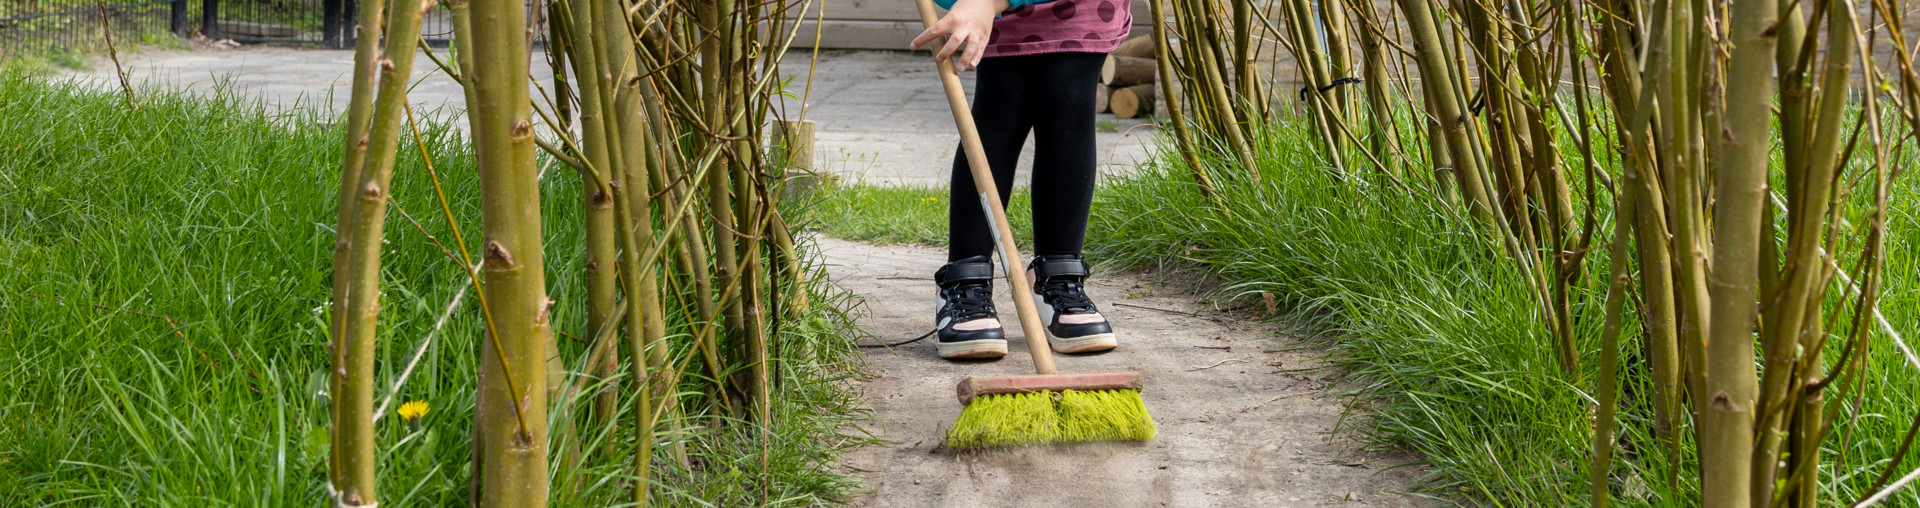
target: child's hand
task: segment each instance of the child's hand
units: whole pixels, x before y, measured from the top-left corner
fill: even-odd
[[[910,47],[916,50],[942,36],[946,37],[946,44],[935,52],[936,61],[947,62],[964,45],[966,49],[961,58],[952,61],[956,71],[977,67],[992,33],[992,23],[996,16],[1009,7],[1009,0],[957,0],[947,15],[927,29],[913,40]]]

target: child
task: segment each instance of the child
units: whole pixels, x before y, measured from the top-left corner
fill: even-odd
[[[951,12],[912,41],[915,50],[938,37],[947,36],[946,45],[936,51],[936,60],[978,69],[972,112],[1001,197],[1010,196],[1016,164],[1030,131],[1036,140],[1031,193],[1035,258],[1028,267],[1049,344],[1058,353],[1080,353],[1110,350],[1118,346],[1113,330],[1083,290],[1088,272],[1081,256],[1095,179],[1094,93],[1105,56],[1125,38],[1132,22],[1129,0],[935,0]],[[999,358],[1006,355],[1006,341],[991,299],[993,226],[982,209],[964,152],[958,149],[951,178],[949,262],[936,272],[938,354],[947,359]]]

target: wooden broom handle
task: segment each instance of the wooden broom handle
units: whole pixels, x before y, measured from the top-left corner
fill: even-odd
[[[995,243],[1010,285],[1021,328],[1027,342],[1036,372],[1045,375],[1056,374],[1046,331],[1040,319],[1024,267],[1019,264],[1021,259],[989,164],[972,116],[963,86],[956,71],[949,62],[936,62],[975,185],[980,192],[981,205],[996,229]],[[932,0],[915,0],[924,25],[930,27],[936,23],[937,15]],[[947,43],[943,36],[929,44],[936,52]],[[963,206],[956,202],[948,206]]]

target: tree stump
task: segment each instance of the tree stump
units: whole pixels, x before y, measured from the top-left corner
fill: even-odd
[[[1121,43],[1110,55],[1151,59],[1155,58],[1155,47],[1153,39],[1149,34],[1128,39]]]
[[[1154,84],[1148,83],[1114,90],[1109,102],[1110,108],[1117,117],[1130,119],[1145,116],[1151,116],[1155,108],[1156,93]]]
[[[1101,83],[1117,89],[1140,84],[1154,82],[1157,69],[1157,64],[1154,59],[1109,55],[1103,67],[1101,75]]]

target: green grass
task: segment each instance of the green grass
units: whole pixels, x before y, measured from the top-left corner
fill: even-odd
[[[1223,282],[1223,291],[1236,298],[1272,292],[1308,324],[1328,333],[1329,355],[1363,379],[1355,394],[1371,425],[1356,427],[1380,444],[1409,448],[1420,453],[1438,477],[1427,486],[1435,491],[1531,506],[1581,505],[1585,470],[1587,397],[1560,378],[1547,331],[1541,326],[1528,289],[1511,264],[1486,257],[1486,250],[1431,200],[1417,199],[1318,169],[1309,140],[1283,128],[1269,136],[1261,148],[1262,179],[1258,184],[1235,178],[1222,182],[1221,197],[1233,206],[1230,216],[1207,204],[1177,160],[1161,159],[1134,178],[1118,179],[1097,195],[1089,242],[1097,258],[1129,266],[1164,264],[1200,268]],[[1598,304],[1576,308],[1589,350],[1597,345]]]
[[[99,19],[95,13],[86,13],[40,18],[2,29],[21,41],[10,53],[0,53],[0,72],[14,72],[32,75],[49,75],[61,70],[85,70],[93,67],[96,62],[106,62],[108,47],[101,31]],[[115,47],[123,59],[150,48],[175,50],[188,48],[188,44],[169,30],[167,7],[163,5],[156,8],[144,8],[133,12],[119,11],[111,22]],[[197,23],[199,4],[192,4],[190,18]],[[63,10],[58,5],[42,7],[51,10]]]
[[[1180,158],[1166,149],[1136,175],[1106,179],[1096,193],[1088,240],[1089,261],[1109,266],[1198,269],[1218,280],[1222,296],[1257,303],[1262,292],[1279,296],[1296,321],[1320,333],[1327,356],[1357,381],[1347,389],[1364,424],[1349,427],[1377,446],[1415,450],[1431,473],[1423,494],[1472,505],[1575,506],[1586,504],[1592,409],[1607,256],[1605,248],[1590,252],[1574,309],[1583,369],[1574,380],[1561,377],[1547,332],[1528,288],[1511,262],[1496,257],[1437,202],[1364,177],[1337,174],[1316,154],[1308,125],[1283,123],[1267,131],[1258,144],[1262,181],[1222,177],[1220,195],[1232,208],[1224,214],[1200,195]],[[1857,499],[1891,459],[1920,402],[1920,367],[1910,366],[1884,335],[1876,333],[1861,401],[1830,406],[1845,411],[1827,445],[1823,499]],[[1614,456],[1615,503],[1625,506],[1691,506],[1699,503],[1696,465],[1690,451],[1678,460],[1677,484],[1668,487],[1669,459],[1652,436],[1651,388],[1634,332],[1640,326],[1630,306],[1624,327],[1619,448]],[[944,207],[914,207],[914,199],[944,195],[944,189],[852,187],[827,192],[815,216],[827,234],[871,241],[944,243]],[[1909,344],[1920,340],[1920,184],[1909,174],[1893,190],[1881,309]],[[1597,244],[1606,242],[1612,219],[1609,202],[1600,203]],[[1920,449],[1908,454],[1895,477],[1920,466]],[[1223,161],[1209,161],[1216,176],[1242,174]],[[1915,505],[1920,498],[1911,488],[1888,505]],[[1863,188],[1853,197],[1852,221],[1870,195]]]
[[[1115,180],[1097,194],[1090,234],[1093,256],[1132,267],[1168,263],[1199,267],[1223,282],[1228,297],[1249,298],[1265,291],[1279,296],[1308,323],[1326,332],[1329,356],[1361,382],[1352,394],[1370,425],[1360,427],[1375,443],[1419,451],[1434,475],[1427,487],[1437,494],[1477,504],[1564,506],[1586,504],[1591,415],[1607,260],[1604,248],[1591,253],[1574,310],[1583,370],[1571,381],[1560,376],[1548,334],[1525,284],[1511,262],[1496,258],[1434,200],[1360,177],[1333,173],[1316,154],[1306,125],[1284,123],[1267,132],[1258,148],[1262,181],[1226,180],[1220,191],[1232,214],[1207,206],[1178,157],[1165,154],[1139,176]],[[1882,336],[1876,337],[1862,404],[1849,408],[1829,440],[1825,499],[1856,499],[1886,464],[1913,414],[1920,376]],[[1623,505],[1691,506],[1698,503],[1697,466],[1692,456],[1680,457],[1677,486],[1667,486],[1668,458],[1650,436],[1652,421],[1648,380],[1637,341],[1626,340],[1621,351],[1624,375],[1619,447],[1614,465],[1615,501]],[[1883,306],[1904,337],[1920,334],[1920,257],[1917,189],[1909,177],[1896,189]],[[1611,207],[1600,203],[1600,231],[1610,231]],[[1911,490],[1892,502],[1908,506],[1920,500]],[[1912,453],[1899,473],[1920,465],[1920,453]],[[1630,339],[1639,325],[1631,313],[1624,324]]]
[[[0,208],[0,297],[0,506],[312,506],[325,504],[327,313],[341,131],[307,110],[273,111],[225,93],[201,99],[146,92],[137,111],[127,111],[117,94],[37,81],[9,73],[0,79]],[[435,204],[417,146],[401,146],[385,260],[376,393],[383,396],[416,350],[425,351],[421,365],[395,398],[432,405],[417,433],[391,414],[380,422],[380,500],[388,506],[447,506],[465,503],[480,318],[470,294],[427,349],[419,346],[467,280],[399,211],[403,210],[444,243],[453,236]],[[688,441],[695,469],[658,471],[656,492],[673,505],[818,504],[844,500],[858,485],[827,468],[838,450],[865,442],[842,434],[851,419],[864,417],[861,402],[839,384],[855,362],[849,319],[833,308],[842,296],[823,285],[813,288],[818,306],[780,330],[778,413],[763,471],[759,433],[743,423],[707,418]],[[584,337],[579,183],[573,172],[549,168],[542,184],[551,289],[559,331]],[[447,122],[429,121],[421,128],[468,241],[479,237],[477,181],[468,149]],[[585,437],[607,446],[579,469],[581,494],[556,499],[558,505],[603,506],[624,498],[629,433],[590,433]],[[562,338],[562,352],[575,364],[585,351],[580,343]]]
[[[839,185],[811,193],[800,204],[811,219],[811,226],[830,236],[879,244],[895,244],[946,245],[948,240],[949,191],[945,188],[906,186],[899,187],[855,183]],[[1030,198],[1026,188],[1015,188],[1008,202],[1009,220],[1017,242],[1024,248],[1031,246],[1032,230]],[[962,204],[971,210],[981,208],[971,200]]]

